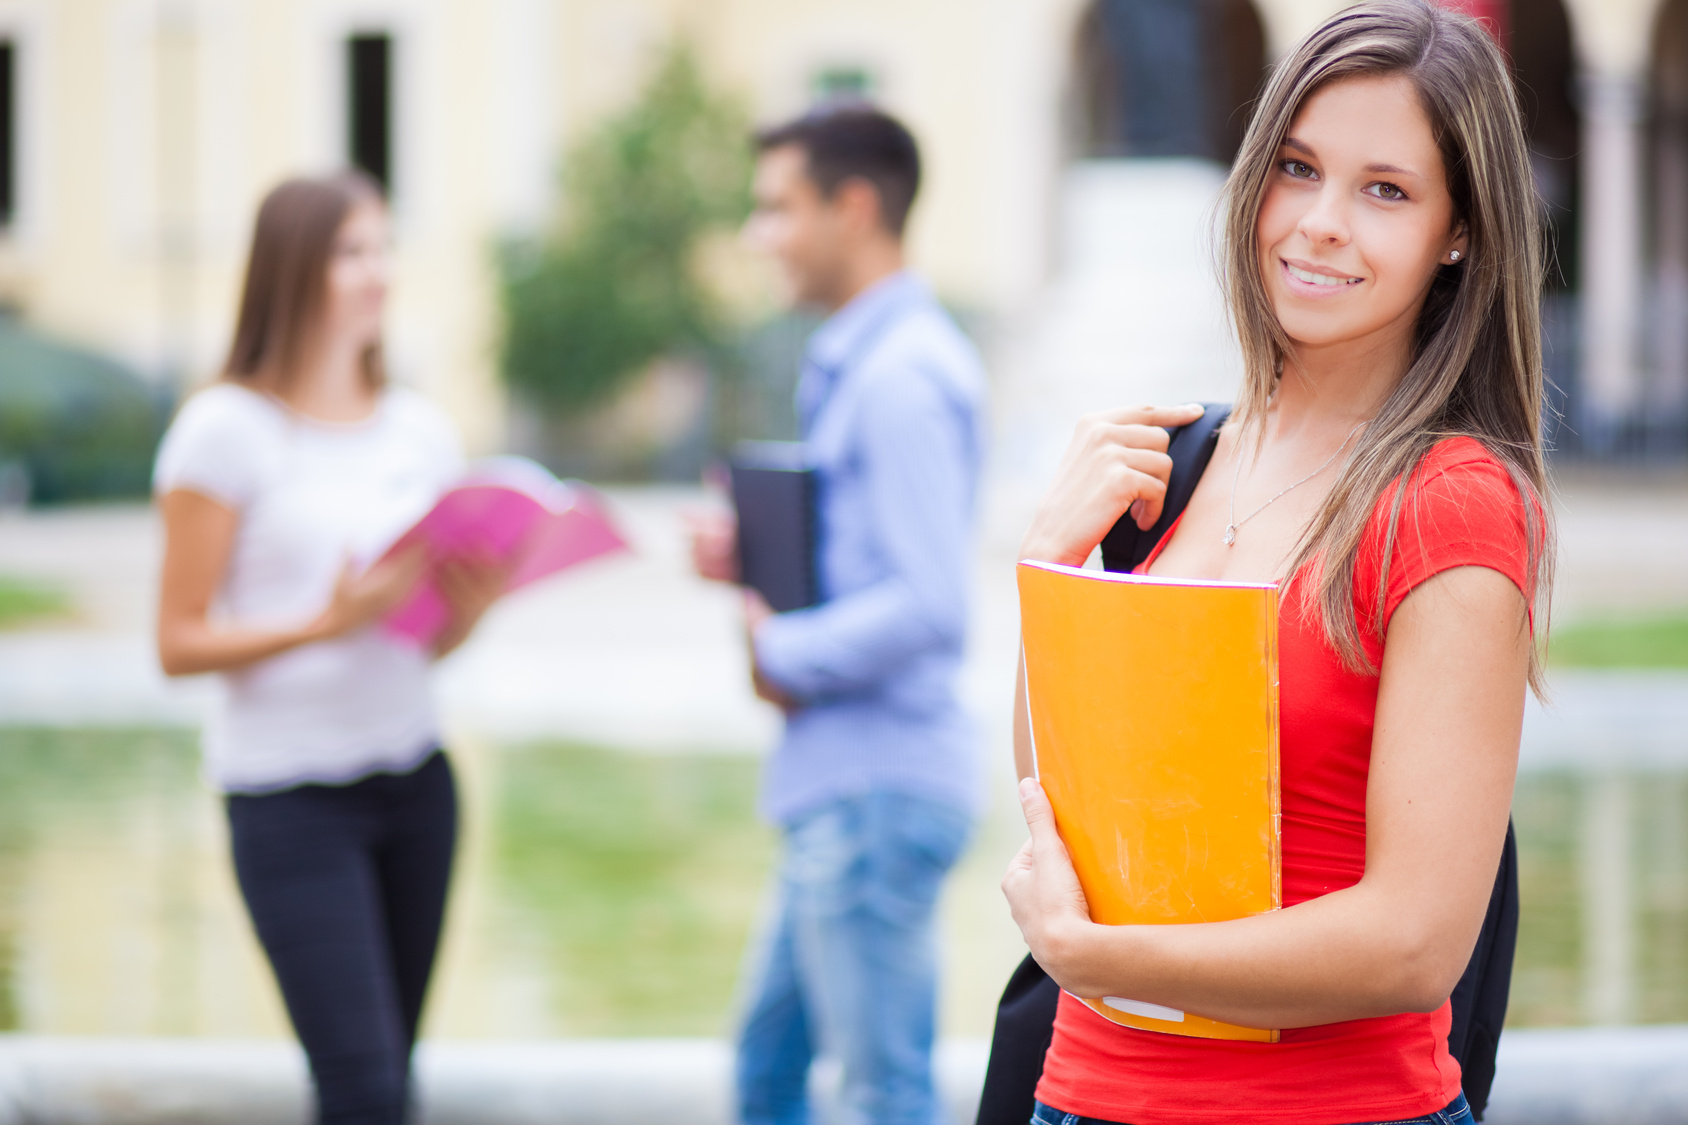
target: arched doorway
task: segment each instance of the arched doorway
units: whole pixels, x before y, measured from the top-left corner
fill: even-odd
[[[1679,455],[1688,445],[1688,0],[1668,0],[1661,10],[1655,31],[1649,93],[1647,149],[1653,306],[1650,311],[1648,351],[1652,376],[1648,390],[1649,439],[1660,451]]]
[[[1056,178],[1052,275],[1029,314],[1004,336],[998,355],[999,464],[1027,518],[1036,495],[1017,482],[1042,482],[1054,468],[1077,416],[1130,402],[1218,401],[1234,397],[1240,364],[1214,273],[1211,239],[1215,202],[1246,127],[1248,110],[1264,77],[1266,57],[1262,23],[1250,0],[1089,0],[1073,7],[1060,122],[1063,141]]]
[[[1556,449],[1565,450],[1578,447],[1576,427],[1578,370],[1580,196],[1582,132],[1575,87],[1576,65],[1570,24],[1562,0],[1509,0],[1500,37],[1511,59],[1524,116],[1537,188],[1547,208],[1550,262],[1542,310],[1549,382],[1549,437]]]
[[[1247,123],[1247,113],[1267,69],[1262,23],[1250,0],[1094,0],[1079,23],[1075,44],[1073,154],[1080,158],[1201,156],[1228,164],[1235,155]]]

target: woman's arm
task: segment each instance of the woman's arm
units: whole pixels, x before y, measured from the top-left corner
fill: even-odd
[[[361,575],[342,573],[329,605],[314,619],[293,629],[261,630],[217,627],[210,622],[208,613],[227,568],[238,525],[238,514],[227,506],[191,490],[172,490],[158,501],[166,534],[157,630],[159,660],[166,674],[176,676],[237,669],[300,646],[339,636],[368,624],[396,605],[409,591],[419,576],[424,558],[420,552],[382,564]]]
[[[1292,1028],[1409,1011],[1432,1011],[1447,999],[1468,961],[1489,899],[1503,841],[1515,775],[1530,641],[1524,598],[1510,580],[1491,569],[1464,566],[1431,578],[1406,597],[1390,621],[1382,669],[1368,786],[1366,872],[1357,885],[1271,914],[1213,924],[1114,927],[1093,924],[1046,800],[1036,782],[1021,782],[1021,795],[1033,836],[1004,875],[1004,891],[1035,958],[1063,987],[1082,997],[1117,996],[1160,1004],[1249,1027]]]

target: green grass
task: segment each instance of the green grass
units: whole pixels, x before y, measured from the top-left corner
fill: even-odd
[[[1559,666],[1586,667],[1688,668],[1688,610],[1660,612],[1650,617],[1581,622],[1553,630],[1548,649],[1549,662]]]
[[[0,629],[10,628],[43,620],[67,615],[71,608],[69,597],[62,591],[39,581],[0,575]]]
[[[722,1033],[774,853],[774,835],[753,816],[759,763],[755,758],[639,755],[553,742],[490,752],[485,765],[488,788],[466,790],[474,799],[464,816],[486,818],[489,852],[479,854],[491,886],[476,925],[489,925],[495,951],[507,942],[525,979],[534,967],[545,991],[543,1006],[564,1035],[697,1035]],[[26,918],[36,855],[44,839],[96,841],[132,820],[138,805],[189,831],[203,802],[195,734],[176,730],[55,730],[0,727],[0,1031],[19,1029],[32,961],[20,955],[20,934],[39,933],[42,917]],[[1520,780],[1514,805],[1520,850],[1522,921],[1508,1022],[1514,1026],[1574,1025],[1586,1019],[1581,871],[1589,780],[1572,773],[1528,774]],[[1634,897],[1636,1018],[1644,1022],[1688,1022],[1688,771],[1629,778],[1630,870]],[[198,947],[178,924],[148,920],[137,940],[156,943],[167,961],[197,955]],[[963,871],[968,896],[992,896],[1001,853],[980,874]],[[990,973],[986,1003],[993,999],[1005,970]],[[181,1033],[162,1017],[149,1033]],[[990,846],[1005,854],[1011,841]]]
[[[1578,839],[1581,792],[1578,778],[1566,774],[1527,775],[1519,780],[1512,809],[1519,847],[1521,917],[1507,1021],[1512,1026],[1563,1026],[1581,1022],[1582,931],[1581,926]]]
[[[646,756],[567,744],[540,744],[493,751],[487,763],[489,791],[465,790],[472,801],[464,816],[486,819],[490,848],[483,861],[494,892],[484,901],[496,946],[506,941],[523,969],[538,960],[546,1010],[564,1033],[579,1035],[689,1035],[722,1033],[773,853],[774,837],[753,813],[760,761],[749,757]],[[28,967],[19,957],[19,936],[25,932],[30,872],[44,840],[103,839],[144,803],[172,822],[192,824],[205,794],[198,773],[197,734],[186,730],[73,730],[0,727],[0,1031],[18,1030]],[[174,958],[194,954],[193,942],[163,923],[143,937]]]
[[[20,1029],[18,936],[32,856],[41,836],[67,827],[93,838],[121,819],[124,806],[148,796],[181,802],[183,815],[194,793],[198,757],[197,736],[189,731],[161,729],[106,729],[76,730],[0,727],[0,1032]]]
[[[1580,1024],[1590,1016],[1584,1004],[1588,970],[1585,932],[1583,870],[1590,778],[1569,773],[1525,774],[1518,782],[1513,808],[1519,851],[1521,919],[1507,1020],[1508,1026],[1563,1026]],[[1626,807],[1629,901],[1631,905],[1634,1019],[1641,1023],[1681,1023],[1688,1019],[1688,831],[1688,773],[1633,774],[1619,782]]]
[[[566,744],[541,744],[503,754],[494,817],[500,894],[541,947],[553,993],[548,1007],[565,1021],[567,1033],[577,1035],[690,1035],[722,1033],[747,942],[771,863],[774,838],[753,813],[760,761],[745,757],[636,755]]]

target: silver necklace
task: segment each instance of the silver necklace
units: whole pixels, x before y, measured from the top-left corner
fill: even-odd
[[[1236,468],[1234,472],[1230,496],[1230,518],[1221,540],[1226,547],[1234,546],[1239,528],[1254,518],[1281,497],[1320,474],[1331,465],[1342,452],[1358,430],[1364,426],[1364,421],[1352,428],[1334,453],[1315,470],[1281,490],[1240,521],[1236,519],[1235,502],[1243,456],[1243,450],[1239,439]]]

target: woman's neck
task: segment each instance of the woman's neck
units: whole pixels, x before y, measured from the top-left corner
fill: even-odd
[[[1269,429],[1274,436],[1292,437],[1305,432],[1309,436],[1326,430],[1346,432],[1374,417],[1391,395],[1410,365],[1410,341],[1394,335],[1316,345],[1296,343],[1286,357],[1273,399]]]
[[[357,342],[329,340],[322,346],[310,351],[307,359],[284,390],[275,393],[294,412],[313,419],[339,423],[364,421],[375,410],[377,395],[366,379],[363,362],[365,347]]]

